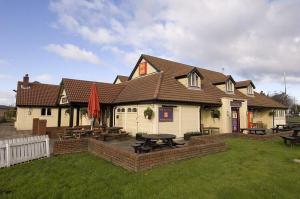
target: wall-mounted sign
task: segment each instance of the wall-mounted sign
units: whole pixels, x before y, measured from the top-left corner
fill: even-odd
[[[68,101],[67,97],[62,97],[61,100],[62,105],[63,104],[68,103]]]
[[[159,122],[173,122],[173,108],[171,107],[160,107],[159,110]]]
[[[231,107],[241,107],[242,103],[242,101],[237,101],[235,100],[230,102]]]
[[[139,69],[139,75],[146,75],[147,73],[147,62],[142,62],[141,64],[140,62]]]

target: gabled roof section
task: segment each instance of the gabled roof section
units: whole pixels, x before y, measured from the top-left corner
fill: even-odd
[[[17,88],[16,105],[17,106],[56,106],[57,98],[59,94],[59,85],[44,84],[37,82],[29,83],[29,88],[25,89],[21,88],[22,82],[18,82]]]
[[[154,69],[158,72],[162,71],[158,68],[152,63],[147,59],[147,55],[142,54],[136,64],[129,77],[128,76],[128,80],[131,80],[133,75],[134,75],[134,73],[138,67],[141,61],[144,59],[150,64],[151,64],[152,67],[154,67]]]
[[[251,80],[246,80],[242,81],[236,82],[235,88],[245,88],[249,86],[249,85],[253,85],[251,86],[255,89],[256,88],[254,84]]]
[[[200,72],[197,67],[195,67],[190,71],[188,73],[184,72],[184,74],[176,76],[175,78],[178,79],[186,77],[190,74],[195,72],[200,78],[201,79],[203,79],[204,78],[202,74]]]
[[[63,78],[62,83],[63,86],[66,92],[66,93],[69,103],[87,103],[90,94],[90,90],[93,83],[96,83],[99,96],[99,99],[100,103],[108,104],[109,103],[113,103],[114,101],[120,93],[125,86],[126,85],[118,84],[112,84],[108,83],[96,82],[81,80]]]
[[[118,75],[117,75],[113,83],[114,85],[118,79],[122,82],[121,83],[125,82],[126,80],[127,82],[129,77],[128,76]]]
[[[231,75],[226,75],[225,77],[225,75],[222,77],[220,77],[211,83],[213,83],[215,85],[225,84],[227,82],[225,81],[231,80],[235,85],[236,83],[234,79],[233,79]]]
[[[274,100],[269,97],[259,93],[255,92],[254,93],[254,97],[248,97],[248,106],[253,107],[259,107],[278,108],[287,109],[287,107],[280,103]]]
[[[117,98],[114,102],[115,103],[121,103],[132,102],[141,101],[154,100],[156,99],[160,89],[160,85],[163,77],[163,73],[162,72],[158,72],[150,75],[135,79],[120,84],[125,86],[123,90],[122,90]]]

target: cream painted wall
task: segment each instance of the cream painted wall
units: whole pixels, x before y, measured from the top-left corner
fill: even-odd
[[[122,83],[118,77],[115,83],[116,84]]]
[[[51,116],[42,116],[41,113],[41,108],[43,107],[37,108],[17,107],[17,116],[15,124],[15,128],[18,130],[32,130],[33,120],[33,118],[46,119],[47,121],[47,127],[53,127],[57,126],[58,120],[58,108],[51,108]]]
[[[254,111],[253,122],[255,123],[259,122],[263,122],[265,126],[265,128],[269,128],[267,129],[273,128],[273,116],[268,114],[274,109],[263,109],[265,110],[258,111]],[[275,117],[274,115],[274,126],[275,128],[277,124],[286,124],[286,120],[285,116],[281,117]]]
[[[69,103],[68,102],[67,100],[65,103],[62,102],[62,99],[67,97],[65,90],[65,88],[62,92],[60,100],[60,104],[65,104]]]
[[[183,137],[184,133],[191,131],[200,131],[199,106],[185,105],[178,105],[174,104],[173,115],[173,122],[159,122],[158,111],[162,104],[144,104],[142,105],[135,105],[119,106],[115,107],[115,126],[120,126],[130,133],[134,136],[137,132],[152,133],[169,133],[174,134],[178,137]],[[144,111],[148,106],[153,110],[154,114],[151,120],[144,117]],[[137,113],[127,113],[128,108],[137,108]],[[117,112],[118,107],[119,109],[125,108],[125,112]],[[116,118],[118,114],[119,118]]]
[[[249,95],[247,89],[248,88],[238,88],[240,89],[236,89],[241,92],[245,95],[250,97],[254,97],[254,95]],[[255,91],[253,88],[253,93]]]
[[[223,98],[221,99],[222,105],[222,107],[217,108],[213,108],[220,111],[220,118],[212,118],[211,115],[211,111],[214,109],[202,109],[202,122],[201,122],[204,126],[205,127],[216,127],[220,128],[220,133],[228,133],[232,132],[232,124],[231,107],[230,102],[234,100],[231,98]],[[246,128],[247,126],[247,101],[243,101],[239,109],[240,113],[240,128]]]
[[[149,63],[147,63],[147,75],[157,72],[157,70]],[[133,74],[132,79],[134,79],[140,77],[139,72],[139,67],[137,67]],[[146,60],[142,59],[141,62],[146,62]],[[143,76],[145,76],[144,74]]]

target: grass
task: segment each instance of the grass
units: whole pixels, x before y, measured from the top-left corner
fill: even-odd
[[[180,161],[170,164],[158,167],[152,170],[138,173],[133,173],[113,165],[90,154],[84,153],[62,156],[39,160],[5,169],[0,169],[0,198],[44,198],[118,198],[205,198],[285,198],[300,198],[300,165],[293,162],[293,158],[300,158],[300,146],[291,148],[284,146],[281,141],[272,141],[262,142],[237,139],[228,139],[229,150],[225,152],[198,158]]]

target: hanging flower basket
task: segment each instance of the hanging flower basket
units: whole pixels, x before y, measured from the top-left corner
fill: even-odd
[[[145,118],[149,119],[150,121],[153,115],[153,111],[149,106],[148,108],[144,110],[144,114]]]
[[[218,110],[212,110],[211,113],[211,117],[214,118],[220,118],[220,111]]]
[[[275,112],[274,111],[270,111],[269,114],[269,116],[274,116],[275,114]]]

